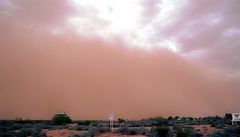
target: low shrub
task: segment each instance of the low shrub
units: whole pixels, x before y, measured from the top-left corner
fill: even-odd
[[[164,126],[157,126],[155,130],[156,130],[158,136],[163,137],[167,137],[170,129],[168,128],[170,127]]]
[[[152,125],[155,126],[168,126],[169,122],[168,120],[161,117],[157,117],[153,118],[150,118],[149,121],[152,121]]]
[[[170,116],[169,115],[168,120],[173,120],[173,118],[174,117]]]
[[[178,125],[179,126],[174,126],[173,128],[176,132],[176,136],[179,137],[202,137],[203,135],[199,133],[192,127],[188,126]]]
[[[138,128],[140,127],[136,128],[132,128],[124,126],[125,127],[120,127],[117,132],[123,135],[144,135],[146,131],[145,130],[143,127]]]
[[[129,134],[129,130],[127,126],[123,126],[125,127],[119,127],[119,128],[117,132],[123,135],[128,135]]]
[[[77,128],[77,130],[88,130],[88,126],[84,125],[78,125]]]
[[[118,123],[122,123],[126,122],[126,120],[119,118],[118,121]]]
[[[95,136],[98,134],[99,134],[99,132],[98,128],[93,126],[89,126],[88,131],[88,133],[87,131],[85,135],[84,133],[84,136],[94,137]],[[82,135],[82,136],[83,136],[83,135]]]
[[[103,133],[110,132],[111,131],[110,127],[104,126],[98,126],[97,128],[99,132],[99,133]]]
[[[54,117],[52,119],[52,121],[58,124],[69,123],[73,122],[72,121],[68,115],[66,114],[58,114],[54,115]]]
[[[0,133],[3,133],[8,131],[7,127],[0,127]]]
[[[237,127],[230,127],[224,130],[223,129],[223,133],[227,136],[231,136],[230,135],[234,136],[234,135],[239,137],[240,135],[240,126],[235,126]]]
[[[187,134],[188,133],[182,130],[178,130],[176,133],[176,137],[191,137]]]
[[[60,124],[62,125],[53,125],[48,128],[50,130],[54,130],[67,129],[69,127],[66,125]]]
[[[17,134],[15,132],[11,131],[6,131],[8,132],[0,132],[0,137],[17,137]]]
[[[24,127],[20,124],[16,123],[17,124],[13,124],[7,128],[9,129],[7,130],[18,130]]]
[[[24,137],[31,136],[33,134],[33,130],[30,128],[24,128],[22,129],[17,133],[19,137]]]
[[[166,126],[159,126],[155,127],[152,127],[151,130],[147,131],[145,134],[146,136],[151,137],[173,137],[173,130]]]
[[[69,136],[70,137],[94,137],[91,133],[87,131],[88,132],[82,132],[82,133]]]
[[[77,121],[78,125],[84,125],[88,126],[92,124],[94,122],[90,120],[84,120],[82,121]]]

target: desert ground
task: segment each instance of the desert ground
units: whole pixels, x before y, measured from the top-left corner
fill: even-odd
[[[170,117],[166,118],[160,117],[138,120],[118,119],[113,121],[112,128],[108,120],[72,120],[66,115],[55,115],[52,120],[25,120],[21,119],[11,120],[0,120],[0,137],[240,137],[240,126],[236,125],[231,125],[231,118],[229,114],[227,114],[223,117],[216,116],[212,116],[200,118],[184,117]]]

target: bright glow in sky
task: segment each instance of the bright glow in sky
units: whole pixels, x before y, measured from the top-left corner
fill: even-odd
[[[156,6],[160,8],[159,13],[156,18],[151,21],[148,25],[141,24],[142,16],[143,8],[141,6],[141,0],[118,0],[120,1],[112,0],[72,0],[74,4],[78,7],[88,9],[90,13],[92,8],[97,9],[94,19],[90,17],[84,18],[80,16],[71,17],[67,22],[72,25],[79,33],[86,35],[92,35],[92,34],[100,36],[104,38],[110,38],[114,35],[122,35],[129,44],[130,45],[150,50],[153,47],[167,48],[174,52],[178,52],[179,50],[175,41],[171,41],[170,38],[166,38],[159,36],[159,41],[152,43],[151,40],[152,30],[155,29],[154,25],[160,23],[162,27],[163,27],[172,21],[171,16],[175,15],[181,6],[185,5],[184,1],[176,0],[170,1],[164,0]],[[91,22],[94,20],[101,20],[108,23],[108,26],[103,28],[98,26]]]

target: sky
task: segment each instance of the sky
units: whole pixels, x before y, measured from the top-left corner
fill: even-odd
[[[240,0],[200,0],[105,0],[43,0],[39,1],[27,0],[0,0],[0,119],[14,119],[18,117],[29,119],[49,119],[57,112],[65,111],[74,119],[107,119],[110,112],[114,112],[116,118],[139,119],[160,116],[192,116],[196,117],[212,115],[223,115],[227,113],[240,112],[239,104],[240,88]]]

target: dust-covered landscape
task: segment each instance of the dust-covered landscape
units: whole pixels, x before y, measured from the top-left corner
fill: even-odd
[[[101,0],[0,0],[0,137],[118,137],[122,136],[141,137],[240,137],[239,123],[240,119],[240,20],[240,0],[234,0]]]
[[[113,125],[111,126],[109,121],[105,120],[78,120],[72,121],[70,117],[66,114],[57,114],[50,120],[23,120],[21,119],[0,121],[0,136],[3,137],[63,137],[124,137],[122,136],[131,137],[236,137],[240,136],[240,127],[236,125],[232,125],[232,115],[227,113],[224,117],[214,116],[194,118],[192,117],[177,117],[179,116],[165,118],[159,117],[152,118],[139,120],[127,120],[119,118],[113,122]]]

